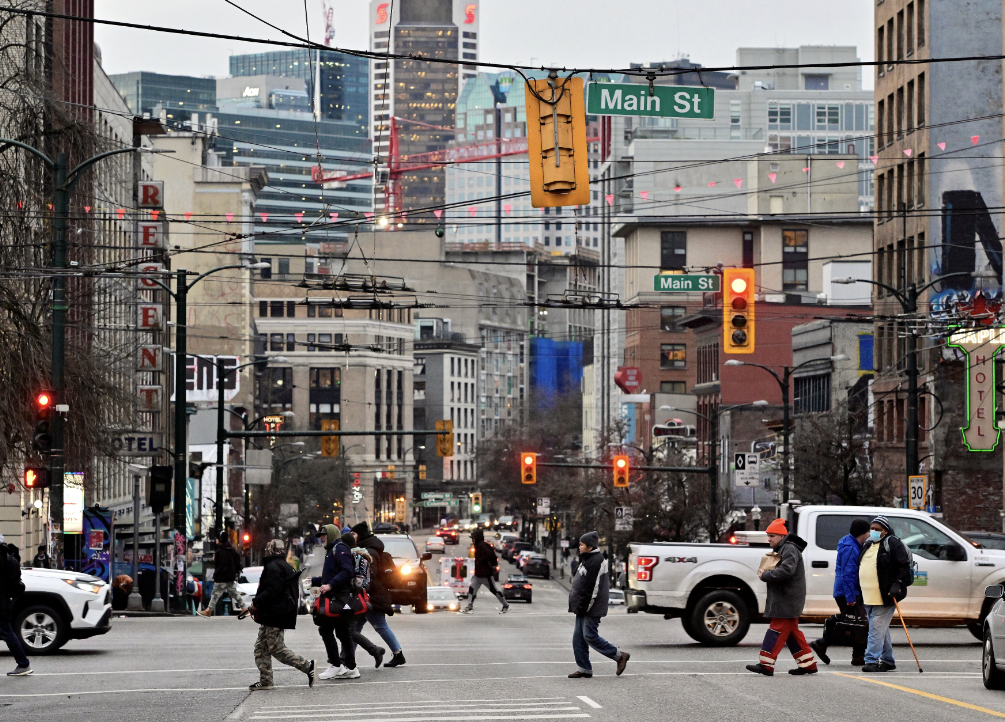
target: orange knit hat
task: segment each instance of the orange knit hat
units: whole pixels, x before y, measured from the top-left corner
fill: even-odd
[[[765,530],[766,534],[789,535],[784,520],[780,518],[775,518],[768,526]]]

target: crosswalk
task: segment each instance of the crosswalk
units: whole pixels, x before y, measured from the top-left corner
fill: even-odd
[[[491,720],[554,720],[592,717],[585,708],[601,709],[600,705],[586,697],[572,699],[561,697],[536,698],[418,700],[399,702],[385,702],[267,706],[259,707],[243,718],[252,722],[283,722],[287,720],[309,720],[313,722],[346,722],[350,720],[364,722],[457,722]]]

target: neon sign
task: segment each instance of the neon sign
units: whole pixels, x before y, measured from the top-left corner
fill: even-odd
[[[949,338],[949,346],[960,349],[966,355],[967,375],[967,396],[966,425],[961,429],[965,445],[971,451],[992,451],[997,447],[1001,433],[995,422],[995,388],[996,384],[994,359],[1005,342],[1005,328],[983,328],[955,331]]]

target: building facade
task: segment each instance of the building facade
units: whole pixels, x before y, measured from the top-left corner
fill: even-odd
[[[130,111],[141,116],[145,114],[156,115],[155,109],[159,106],[169,109],[173,114],[187,119],[191,113],[204,113],[216,110],[216,81],[212,78],[201,78],[161,74],[143,71],[110,75],[110,79],[124,99]]]

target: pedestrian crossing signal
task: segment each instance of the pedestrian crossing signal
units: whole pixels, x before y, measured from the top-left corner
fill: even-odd
[[[26,489],[36,489],[47,488],[49,485],[49,469],[41,467],[26,467],[24,477],[24,485]]]
[[[624,488],[629,487],[629,482],[630,466],[629,457],[625,455],[613,456],[613,474],[614,486]]]
[[[536,484],[536,458],[537,454],[532,452],[525,452],[521,454],[521,468],[522,466],[521,479],[523,484]]]

